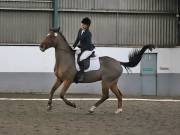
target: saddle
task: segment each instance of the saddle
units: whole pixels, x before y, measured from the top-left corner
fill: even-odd
[[[93,51],[86,59],[83,55],[83,60],[80,54],[75,52],[75,66],[77,71],[80,71],[80,66],[85,66],[82,68],[86,70],[83,71],[86,72],[98,70],[100,69],[100,63],[99,58],[95,53],[95,51]],[[80,62],[80,57],[81,57],[81,61]]]

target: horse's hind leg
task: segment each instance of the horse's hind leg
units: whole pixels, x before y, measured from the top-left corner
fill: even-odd
[[[60,94],[60,98],[63,99],[64,102],[68,105],[72,107],[76,108],[76,105],[73,103],[72,103],[63,96],[66,94],[66,93],[72,82],[68,80],[65,80],[63,83],[63,87]]]
[[[110,88],[108,84],[109,83],[103,82],[102,83],[102,95],[101,99],[97,101],[94,105],[94,106],[91,107],[89,111],[91,113],[93,113],[97,107],[101,104],[106,100],[109,98],[109,88]]]
[[[117,83],[114,84],[110,87],[111,91],[115,94],[118,100],[118,108],[115,112],[116,114],[122,112],[122,94],[118,88]]]
[[[57,89],[62,83],[62,81],[58,79],[57,79],[52,88],[49,95],[48,108],[48,110],[51,110],[52,108],[52,100],[54,93]]]

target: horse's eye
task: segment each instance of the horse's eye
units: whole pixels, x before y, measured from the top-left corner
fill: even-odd
[[[58,34],[56,33],[54,33],[54,35],[56,38]]]
[[[51,34],[49,33],[46,35],[49,36]]]

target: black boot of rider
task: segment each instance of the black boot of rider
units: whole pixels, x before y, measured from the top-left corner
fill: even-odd
[[[84,78],[84,71],[79,71],[77,77],[77,81],[79,82],[83,82]]]
[[[84,61],[80,61],[79,64],[80,70],[77,75],[77,81],[79,82],[83,82],[84,78],[84,69],[85,71],[84,66]]]
[[[76,76],[74,81],[76,82],[74,83],[78,83],[83,82],[84,78],[84,69],[85,71],[84,66],[84,62],[79,62],[80,70],[81,71],[77,72]]]

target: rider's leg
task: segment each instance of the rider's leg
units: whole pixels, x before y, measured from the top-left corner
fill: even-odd
[[[92,51],[86,50],[87,51],[82,51],[78,56],[77,62],[78,62],[80,69],[80,71],[78,72],[76,77],[75,80],[76,83],[81,82],[84,80],[84,72],[85,68],[87,68],[85,65],[85,63],[86,59],[92,55],[92,53],[94,53],[93,49]]]
[[[84,72],[85,68],[84,61],[81,61],[77,64],[79,64],[80,70],[78,73],[77,80],[78,82],[82,82],[84,79]]]
[[[90,56],[91,56],[94,51],[94,50],[91,51],[87,50],[83,52],[82,52],[80,56],[79,61],[82,61],[86,59]]]

